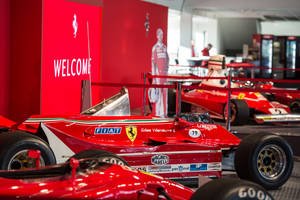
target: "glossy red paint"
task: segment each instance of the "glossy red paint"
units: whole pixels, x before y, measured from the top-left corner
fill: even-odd
[[[210,113],[212,117],[220,119],[224,119],[224,110],[226,106],[228,99],[228,95],[227,91],[221,90],[205,90],[199,89],[201,90],[193,90],[186,92],[182,93],[182,100],[193,105],[198,106]],[[275,111],[280,109],[282,113],[290,113],[290,110],[288,106],[281,104],[277,102],[271,102],[260,93],[256,92],[232,92],[231,99],[237,99],[244,100],[247,104],[249,108],[254,110],[255,113],[274,114],[279,114]],[[205,83],[200,85],[205,86]]]
[[[274,93],[271,94],[269,93],[266,94],[267,98],[271,101],[276,101],[282,104],[286,105],[290,107],[290,109],[293,109],[294,104],[298,104],[294,106],[298,106],[298,107],[294,109],[299,109],[300,103],[300,91],[297,93],[285,92],[281,92],[279,93],[275,90],[282,89],[274,86],[273,87],[273,83],[269,83],[271,82],[268,83],[256,84],[255,87],[265,89],[270,89],[274,90]]]
[[[215,124],[193,123],[182,120],[167,119],[163,119],[144,116],[120,116],[108,117],[74,116],[70,117],[64,116],[54,118],[50,116],[32,116],[18,127],[19,129],[27,132],[36,133],[40,125],[46,136],[58,162],[64,162],[67,158],[75,153],[90,149],[98,149],[108,151],[116,154],[126,160],[131,167],[138,169],[142,169],[146,171],[166,177],[183,179],[191,177],[196,177],[200,174],[205,176],[220,177],[221,173],[222,149],[230,149],[238,146],[241,140],[219,125]],[[156,155],[166,155],[165,166],[152,162]],[[67,149],[63,155],[55,149]],[[198,167],[203,164],[204,169]],[[131,129],[135,133],[129,133]],[[51,140],[55,137],[55,141]],[[134,135],[132,138],[130,134]],[[63,143],[57,142],[58,140]]]
[[[88,161],[80,161],[79,166],[76,173],[72,177],[71,169],[67,167],[67,164],[55,165],[47,168],[23,170],[13,172],[5,171],[0,171],[0,182],[5,184],[0,184],[0,195],[1,199],[51,199],[133,199],[158,199],[158,195],[157,188],[161,188],[173,199],[178,200],[189,199],[193,192],[192,190],[172,181],[166,180],[161,177],[147,174],[139,171],[129,170],[129,168],[111,164],[101,163],[91,165],[86,167],[81,167],[88,164],[81,164]],[[55,173],[50,173],[51,171],[55,171]]]
[[[4,117],[0,115],[0,127],[12,128],[16,123],[15,122]]]

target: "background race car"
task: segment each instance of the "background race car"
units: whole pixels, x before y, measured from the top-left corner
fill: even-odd
[[[282,88],[275,87],[273,83],[271,82],[265,82],[267,83],[262,83],[254,84],[254,87],[264,89],[273,89],[274,91],[274,93],[264,93],[264,96],[270,101],[276,101],[282,104],[289,106],[290,110],[295,113],[300,113],[300,92],[298,88],[297,91],[299,92],[287,92],[289,91],[283,92],[276,92],[276,90],[281,90]]]
[[[182,94],[183,107],[182,112],[198,112],[196,113],[210,112],[211,117],[219,119],[227,119],[228,107],[230,108],[230,115],[231,113],[230,121],[234,124],[245,124],[249,121],[250,117],[257,119],[258,122],[264,121],[266,122],[268,118],[274,118],[280,115],[281,120],[285,121],[298,116],[290,116],[291,112],[289,106],[280,103],[275,101],[270,101],[259,92],[242,92],[232,91],[229,99],[228,92],[226,88],[228,88],[228,81],[227,79],[228,71],[225,65],[223,56],[217,56],[210,59],[208,63],[208,77],[213,79],[203,79],[199,85],[199,89],[195,89],[188,91],[183,91]],[[230,82],[230,88],[249,88],[248,82],[242,83],[238,83]],[[176,94],[171,92],[171,101],[175,99],[174,96]],[[174,108],[174,103],[171,103],[170,109]],[[228,106],[228,101],[230,98],[230,106]]]

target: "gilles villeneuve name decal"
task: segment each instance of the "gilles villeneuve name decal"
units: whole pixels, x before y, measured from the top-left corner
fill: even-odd
[[[91,74],[91,64],[92,58],[74,58],[72,59],[55,59],[53,60],[54,68],[54,76],[55,78],[62,77],[72,77]]]

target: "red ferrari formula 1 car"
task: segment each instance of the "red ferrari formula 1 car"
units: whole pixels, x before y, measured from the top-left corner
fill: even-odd
[[[278,188],[288,180],[293,168],[293,156],[291,148],[285,140],[278,136],[263,133],[249,136],[242,141],[219,125],[203,122],[202,118],[196,115],[185,116],[191,121],[186,121],[181,118],[171,119],[163,119],[146,116],[80,116],[33,116],[22,123],[17,128],[3,131],[0,135],[0,169],[18,169],[35,167],[35,162],[26,155],[30,149],[37,149],[41,151],[40,165],[47,165],[64,162],[74,155],[78,158],[85,157],[87,151],[101,150],[102,154],[96,153],[98,158],[104,161],[121,165],[127,165],[133,168],[159,175],[166,178],[188,181],[197,179],[200,175],[217,178],[221,177],[223,161],[234,163],[236,172],[241,178],[254,181],[269,189]]]
[[[275,101],[270,101],[259,92],[237,92],[233,91],[230,98],[231,100],[231,122],[234,124],[246,124],[251,116],[257,119],[257,121],[268,121],[269,118],[274,118],[279,116],[282,120],[292,118],[290,108],[287,106]],[[218,88],[226,88],[228,84],[226,79],[204,79],[199,85],[205,88],[213,88],[211,89],[198,89],[187,91],[182,93],[182,101],[191,105],[191,110],[198,112],[209,112],[213,118],[222,119],[227,119],[227,112],[228,92],[225,90],[218,90]],[[226,77],[228,73],[222,62],[209,60],[214,64],[209,64],[209,70],[208,77]],[[250,87],[246,84],[236,83],[231,82],[231,88],[241,88]]]
[[[227,179],[210,181],[198,189],[195,193],[190,189],[179,184],[162,178],[158,176],[148,174],[144,172],[129,170],[129,168],[102,162],[94,158],[89,158],[77,160],[73,158],[67,163],[42,168],[21,170],[3,171],[0,170],[0,198],[8,200],[17,199],[32,199],[86,199],[90,200],[95,199],[128,199],[132,200],[136,199],[141,200],[163,199],[184,200],[190,199],[192,200],[211,199],[226,200],[251,198],[252,199],[265,199],[272,200],[273,198],[261,187],[253,183],[244,181]]]
[[[276,89],[277,90],[279,90],[282,88],[275,87],[272,82],[266,82],[268,83],[264,83],[254,84],[254,87],[258,88],[267,89],[273,89],[275,92],[275,93],[265,93],[264,96],[271,101],[276,101],[282,104],[288,105],[292,113],[300,113],[300,93],[299,88],[297,91],[299,92],[295,93],[293,91],[293,93],[286,91],[288,92],[282,92],[276,93]]]

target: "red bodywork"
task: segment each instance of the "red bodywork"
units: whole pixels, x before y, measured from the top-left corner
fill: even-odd
[[[215,90],[204,90],[200,89],[198,90],[193,90],[186,92],[182,93],[182,100],[193,105],[198,106],[204,110],[210,112],[211,116],[215,118],[224,119],[224,113],[228,99],[228,95],[227,91],[214,89]],[[281,104],[277,102],[271,102],[260,93],[256,92],[231,92],[231,99],[238,99],[243,100],[248,104],[249,109],[253,111],[253,114],[285,114],[290,113],[290,110],[288,106]],[[202,86],[206,86],[203,83]]]
[[[225,66],[223,69],[221,64],[216,64],[210,65],[209,63],[208,70],[209,68],[208,76],[213,79],[203,79],[199,86],[201,87],[212,88],[210,89],[197,89],[182,93],[182,101],[186,102],[199,107],[210,113],[212,117],[222,119],[224,119],[225,108],[228,101],[228,91],[223,89],[228,87],[228,82],[227,77],[228,71]],[[250,110],[250,114],[287,114],[291,112],[288,106],[281,104],[277,102],[271,102],[260,93],[258,92],[232,92],[230,99],[237,99],[244,100],[247,104]],[[230,88],[237,88],[250,87],[244,83],[236,83],[230,82]],[[226,65],[229,67],[235,68],[239,66],[250,67],[253,65],[248,63],[241,64],[237,64],[234,63]]]
[[[262,89],[270,89],[274,90],[274,93],[270,94],[271,93],[267,93],[267,98],[269,97],[270,99],[274,101],[278,101],[280,103],[289,106],[292,110],[293,108],[293,106],[298,106],[294,108],[297,109],[299,109],[300,103],[300,90],[298,93],[292,92],[276,92],[276,90],[281,90],[281,88],[275,87],[274,88],[273,83],[264,83],[260,84],[256,84],[255,87]],[[299,110],[295,110],[299,112],[300,112]]]
[[[0,198],[8,200],[13,199],[19,199],[23,200],[28,199],[110,199],[138,199],[142,200],[159,199],[159,193],[157,189],[161,188],[173,199],[180,200],[189,199],[194,191],[174,182],[166,180],[159,176],[149,175],[142,172],[129,170],[129,168],[105,163],[99,163],[91,162],[87,165],[87,160],[81,161],[79,166],[85,166],[84,168],[80,167],[76,172],[66,164],[56,165],[45,168],[25,170],[12,171],[0,171]]]
[[[64,162],[71,156],[84,150],[93,149],[99,149],[114,153],[126,160],[131,167],[162,176],[167,178],[178,179],[197,178],[200,174],[204,176],[215,177],[221,177],[222,150],[226,150],[233,149],[239,145],[240,139],[235,136],[219,125],[215,124],[193,123],[180,119],[163,119],[150,117],[124,116],[85,116],[81,115],[70,117],[33,116],[21,124],[17,129],[40,136],[49,143],[58,163]]]

